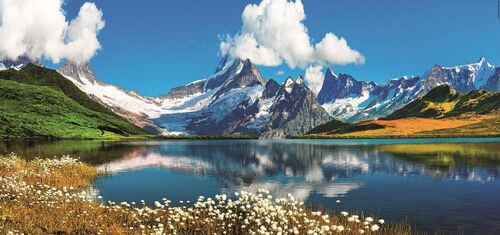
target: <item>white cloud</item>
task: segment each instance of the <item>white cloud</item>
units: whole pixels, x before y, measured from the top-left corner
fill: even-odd
[[[357,51],[352,49],[348,46],[347,41],[343,38],[338,38],[335,34],[331,33],[327,33],[325,37],[317,44],[315,46],[316,57],[318,61],[325,62],[332,64],[344,65],[353,63],[358,64],[362,64],[366,61],[363,55]]]
[[[228,54],[234,58],[249,59],[256,64],[267,66],[276,66],[281,65],[284,61],[292,70],[296,67],[305,68],[309,68],[309,74],[318,75],[318,70],[320,71],[325,65],[344,65],[353,63],[360,64],[364,63],[365,59],[362,54],[355,50],[351,49],[347,42],[344,38],[339,38],[333,33],[327,33],[323,39],[316,45],[312,44],[307,27],[302,23],[306,18],[303,5],[301,0],[263,0],[258,4],[250,4],[246,6],[242,14],[242,20],[243,24],[241,32],[233,36],[228,36],[220,43],[220,50],[223,55]],[[310,81],[306,79],[311,87],[313,80]]]
[[[276,73],[276,75],[280,76],[285,74],[285,71],[281,70],[278,70]]]
[[[0,0],[0,59],[16,59],[21,56],[26,56],[33,59],[44,58],[51,60],[56,63],[63,59],[67,59],[79,63],[85,62],[94,56],[97,50],[101,47],[97,37],[98,32],[104,27],[103,14],[94,3],[84,3],[80,9],[78,16],[74,19],[68,22],[62,8],[64,0]]]
[[[308,87],[316,94],[319,92],[323,83],[324,78],[324,74],[322,71],[323,67],[318,65],[312,65],[308,67],[307,68],[305,72],[305,78],[304,78],[307,82],[308,83]]]

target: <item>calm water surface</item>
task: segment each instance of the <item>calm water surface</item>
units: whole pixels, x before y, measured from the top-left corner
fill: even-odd
[[[66,141],[45,143],[31,142],[10,142],[0,143],[0,153],[15,152],[28,158],[69,154],[102,168],[107,168],[112,174],[97,180],[94,185],[104,199],[120,202],[145,200],[150,203],[165,197],[175,202],[188,200],[195,201],[198,195],[211,196],[218,193],[232,194],[239,190],[254,191],[261,188],[268,189],[274,196],[284,196],[291,193],[313,207],[322,207],[337,210],[357,210],[393,221],[407,220],[421,230],[428,231],[440,230],[452,233],[463,232],[467,234],[500,234],[500,138],[486,139],[430,139],[384,140],[283,140],[151,141],[114,142],[98,141]],[[334,202],[341,199],[340,205]]]

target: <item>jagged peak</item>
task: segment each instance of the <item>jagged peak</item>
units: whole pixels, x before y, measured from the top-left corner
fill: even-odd
[[[330,78],[334,79],[338,79],[338,76],[334,73],[332,68],[330,67],[329,67],[326,72],[325,75],[325,79],[330,79]]]
[[[247,72],[254,71],[252,70],[257,70],[257,67],[249,60],[251,59],[247,59],[241,62],[243,62],[242,72],[241,70],[242,73]]]
[[[493,65],[487,61],[487,59],[483,56],[481,56],[479,60],[477,62],[473,63],[464,64],[456,66],[447,67],[443,67],[443,68],[448,69],[457,69],[455,70],[470,69],[476,70],[485,69],[490,69],[490,70],[494,69],[494,65]]]
[[[303,85],[304,83],[304,79],[300,74],[295,81],[295,83],[300,84],[298,85]]]
[[[214,74],[219,72],[224,69],[224,68],[226,65],[230,60],[230,58],[228,54],[227,54],[225,55],[224,55],[219,63],[219,64],[214,72]]]
[[[477,63],[482,64],[486,62],[487,63],[488,63],[485,57],[483,56],[481,56]]]
[[[81,80],[86,79],[90,81],[93,82],[97,81],[97,79],[90,64],[88,63],[77,63],[69,61],[68,61],[56,70],[60,73],[65,76],[71,77],[80,81],[80,82],[84,82]]]
[[[433,65],[431,70],[433,71],[442,69],[443,67],[442,66],[438,64],[435,64]]]

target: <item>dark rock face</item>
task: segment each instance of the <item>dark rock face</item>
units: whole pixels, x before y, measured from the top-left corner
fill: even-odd
[[[276,130],[279,130],[286,135],[303,134],[315,127],[331,120],[332,119],[317,100],[313,92],[303,84],[300,77],[297,82],[295,82],[289,78],[279,89],[276,96],[275,101],[271,108],[272,114],[268,124],[264,126],[262,132],[272,132],[271,136],[276,135]]]
[[[280,88],[280,86],[275,80],[271,79],[266,83],[265,88],[263,92],[262,97],[264,99],[270,98],[276,96],[277,93]]]
[[[215,121],[210,118],[210,113],[206,113],[203,115],[198,117],[192,118],[190,122],[187,127],[189,130],[193,131],[198,134],[207,135],[239,134],[258,135],[260,130],[254,129],[249,127],[255,115],[258,111],[259,100],[258,100],[253,103],[249,100],[243,100],[234,110],[230,110],[221,121]]]
[[[490,91],[500,92],[500,67],[496,67],[495,71],[491,77],[487,80],[487,82],[483,88],[484,89]]]
[[[205,88],[205,81],[197,81],[190,84],[184,86],[178,87],[171,89],[169,93],[160,97],[164,98],[180,98],[188,96],[194,94],[202,92],[204,92]]]
[[[351,76],[346,74],[340,74],[339,76],[335,75],[331,69],[328,69],[325,75],[324,82],[322,88],[318,94],[318,101],[323,104],[323,103],[340,98],[345,98],[349,96],[354,94],[358,95],[362,93],[361,92],[363,87],[369,86],[369,83],[364,82],[360,82],[355,79]]]

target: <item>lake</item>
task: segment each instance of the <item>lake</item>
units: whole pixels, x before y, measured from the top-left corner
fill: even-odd
[[[68,141],[46,142],[28,141],[0,142],[0,153],[14,152],[27,158],[71,155],[110,172],[109,176],[99,178],[95,183],[95,189],[106,200],[136,202],[143,200],[150,203],[165,197],[175,202],[190,200],[194,202],[199,195],[213,196],[218,193],[232,194],[239,190],[251,191],[266,189],[276,196],[286,196],[289,192],[310,206],[331,209],[337,212],[342,210],[363,212],[397,222],[405,219],[420,230],[427,231],[463,232],[467,234],[494,234],[500,232],[500,138],[458,138],[454,139],[391,139],[369,140],[184,140],[162,141]]]

